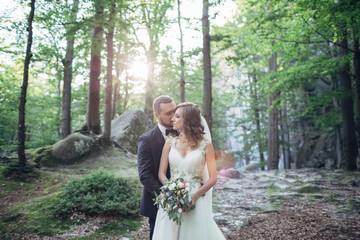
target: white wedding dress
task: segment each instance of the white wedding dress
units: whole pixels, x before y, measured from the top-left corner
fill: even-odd
[[[215,222],[213,218],[212,207],[212,192],[210,189],[205,195],[197,200],[195,209],[182,214],[183,220],[179,227],[174,221],[170,220],[166,212],[165,212],[160,208],[158,211],[153,236],[153,240],[171,240],[175,239],[188,240],[220,240],[225,238]],[[209,178],[207,167],[204,164],[204,149],[206,146],[205,140],[201,142],[199,147],[183,157],[175,147],[177,138],[174,138],[171,143],[171,148],[169,154],[169,160],[171,175],[171,179],[182,178],[192,182],[193,177],[201,176],[204,182]],[[195,193],[200,186],[200,183],[195,183],[193,189],[189,191]]]

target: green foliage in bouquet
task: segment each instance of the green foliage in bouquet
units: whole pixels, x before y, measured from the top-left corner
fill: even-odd
[[[177,179],[169,180],[162,186],[160,190],[160,194],[155,194],[156,198],[154,199],[155,203],[158,207],[163,209],[168,215],[170,220],[172,220],[181,226],[182,218],[182,213],[186,211],[190,211],[194,209],[196,205],[192,205],[192,200],[190,192],[191,187],[191,183],[187,181],[182,178]]]
[[[90,215],[104,214],[111,215],[118,215],[127,216],[136,215],[138,212],[141,192],[139,187],[128,179],[117,177],[113,174],[107,171],[101,169],[92,172],[88,175],[70,182],[65,186],[63,192],[59,197],[59,203],[56,208],[55,214],[61,217],[65,217],[74,212],[81,212]]]

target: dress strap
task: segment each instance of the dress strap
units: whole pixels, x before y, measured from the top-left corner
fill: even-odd
[[[199,147],[199,149],[203,151],[203,154],[205,154],[206,142],[205,138],[204,140],[201,141]]]
[[[176,139],[179,137],[174,137],[171,141],[171,146],[172,148],[175,147]]]

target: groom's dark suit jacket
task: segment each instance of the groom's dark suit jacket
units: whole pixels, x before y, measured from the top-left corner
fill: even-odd
[[[155,128],[144,134],[139,138],[138,143],[138,171],[140,180],[144,188],[142,193],[142,197],[140,207],[140,214],[147,217],[152,218],[156,218],[157,208],[154,204],[153,200],[155,197],[154,192],[159,193],[159,190],[162,185],[158,179],[158,173],[162,149],[164,145],[165,141],[163,136],[158,126],[155,127]],[[170,178],[169,167],[167,173],[167,177]]]

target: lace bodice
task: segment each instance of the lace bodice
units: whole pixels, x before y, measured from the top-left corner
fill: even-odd
[[[200,143],[198,148],[192,151],[185,156],[182,156],[180,152],[176,148],[176,142],[178,138],[174,138],[171,142],[171,148],[169,154],[169,160],[171,175],[171,179],[178,178],[183,178],[192,181],[194,177],[200,177],[199,179],[203,177],[204,161],[205,153],[206,141],[204,140]]]

